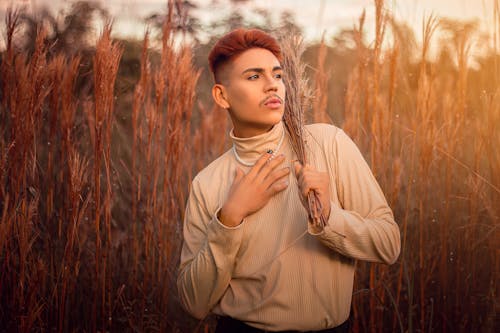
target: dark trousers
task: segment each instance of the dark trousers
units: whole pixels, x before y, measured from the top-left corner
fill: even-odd
[[[230,317],[220,317],[218,321],[215,333],[261,333],[270,332],[253,327],[248,325],[241,321],[234,319]],[[349,319],[342,324],[336,327],[318,331],[308,331],[311,333],[315,332],[318,333],[349,333]],[[281,331],[279,333],[297,333],[300,331]]]

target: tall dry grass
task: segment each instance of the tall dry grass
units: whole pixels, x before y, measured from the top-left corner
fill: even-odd
[[[139,79],[135,86],[130,110],[117,109],[116,83],[122,49],[111,37],[111,27],[105,28],[97,42],[91,73],[83,72],[82,57],[53,54],[45,41],[46,32],[39,30],[33,54],[25,54],[17,47],[16,35],[19,31],[19,13],[8,13],[5,30],[7,46],[0,63],[0,330],[9,332],[54,331],[170,331],[174,332],[211,331],[213,322],[188,320],[177,302],[174,283],[181,240],[180,233],[185,201],[193,175],[226,149],[228,118],[225,112],[195,101],[195,88],[201,71],[193,65],[193,50],[176,31],[176,4],[170,0],[157,63],[152,56],[149,33],[144,37]],[[479,78],[469,64],[475,46],[473,32],[454,28],[432,16],[423,20],[423,41],[417,65],[404,57],[408,41],[395,34],[389,41],[390,17],[381,0],[376,0],[375,42],[365,43],[365,14],[361,16],[354,35],[358,60],[347,82],[343,128],[357,143],[370,164],[400,224],[403,242],[400,259],[392,266],[358,263],[353,301],[353,332],[433,332],[493,332],[498,308],[496,275],[499,271],[498,226],[500,211],[500,160],[497,147],[500,135],[496,128],[500,122],[499,1],[494,1],[490,72]],[[326,64],[327,42],[319,47],[313,83],[316,98],[310,119],[329,122],[327,86],[335,83]],[[442,64],[428,60],[428,50],[439,32],[452,32],[450,42],[455,64],[444,69]],[[76,89],[78,78],[92,76],[91,95]]]
[[[191,134],[191,113],[199,70],[193,67],[192,50],[188,45],[175,45],[172,17],[174,3],[170,1],[163,33],[163,43],[159,66],[152,68],[149,58],[148,36],[145,38],[141,69],[141,78],[136,87],[131,118],[131,147],[125,156],[117,156],[122,131],[127,131],[117,122],[115,82],[122,53],[122,47],[111,39],[111,26],[106,26],[97,42],[93,62],[91,96],[82,96],[74,89],[77,78],[90,73],[80,73],[80,58],[50,53],[44,30],[39,30],[33,54],[28,55],[17,49],[15,36],[19,28],[19,12],[10,12],[6,17],[7,49],[2,56],[1,68],[2,80],[0,186],[0,250],[1,266],[0,281],[1,295],[0,330],[26,332],[51,329],[60,332],[77,330],[92,331],[113,331],[125,329],[140,331],[172,331],[181,329],[182,321],[175,319],[179,312],[173,290],[180,243],[180,223],[191,174],[183,171],[193,169]]]
[[[497,292],[495,276],[498,266],[498,252],[493,245],[499,217],[498,153],[491,150],[485,155],[486,146],[499,141],[498,133],[490,127],[492,122],[498,124],[500,90],[498,83],[493,90],[475,88],[483,91],[482,96],[468,94],[471,52],[474,43],[473,34],[466,29],[454,30],[452,43],[456,66],[450,76],[437,65],[429,61],[428,53],[436,30],[446,30],[446,21],[441,22],[432,16],[423,21],[423,43],[421,50],[416,90],[410,89],[412,79],[407,59],[399,59],[399,48],[407,41],[395,39],[382,55],[379,48],[387,20],[384,16],[383,1],[375,1],[376,14],[375,41],[371,47],[363,45],[364,13],[360,19],[357,34],[358,63],[349,80],[346,96],[346,111],[344,128],[355,140],[364,152],[394,211],[402,232],[402,252],[399,262],[391,267],[360,265],[357,274],[358,289],[355,293],[353,308],[355,321],[354,330],[364,332],[409,331],[488,332],[494,330]],[[479,99],[483,101],[477,111],[469,106]],[[498,68],[489,79],[498,80]],[[492,54],[498,60],[498,49],[493,49]]]

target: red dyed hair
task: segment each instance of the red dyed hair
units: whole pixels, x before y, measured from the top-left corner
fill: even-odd
[[[281,49],[276,39],[264,31],[257,29],[245,29],[241,28],[232,31],[219,39],[210,52],[208,58],[210,69],[216,82],[218,82],[219,69],[233,58],[245,51],[252,48],[261,48],[266,49],[275,55],[278,60],[282,61]]]

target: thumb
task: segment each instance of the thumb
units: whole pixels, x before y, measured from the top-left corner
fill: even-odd
[[[296,162],[295,160],[293,164],[294,168],[295,174],[297,177],[299,173],[302,169],[302,166],[300,162],[296,160]]]

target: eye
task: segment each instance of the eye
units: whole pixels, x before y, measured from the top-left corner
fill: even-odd
[[[275,73],[275,78],[280,79],[284,78],[283,77],[282,73],[277,73],[276,75]]]
[[[254,75],[248,77],[248,80],[255,80],[259,78],[259,75],[258,74],[254,74]]]

